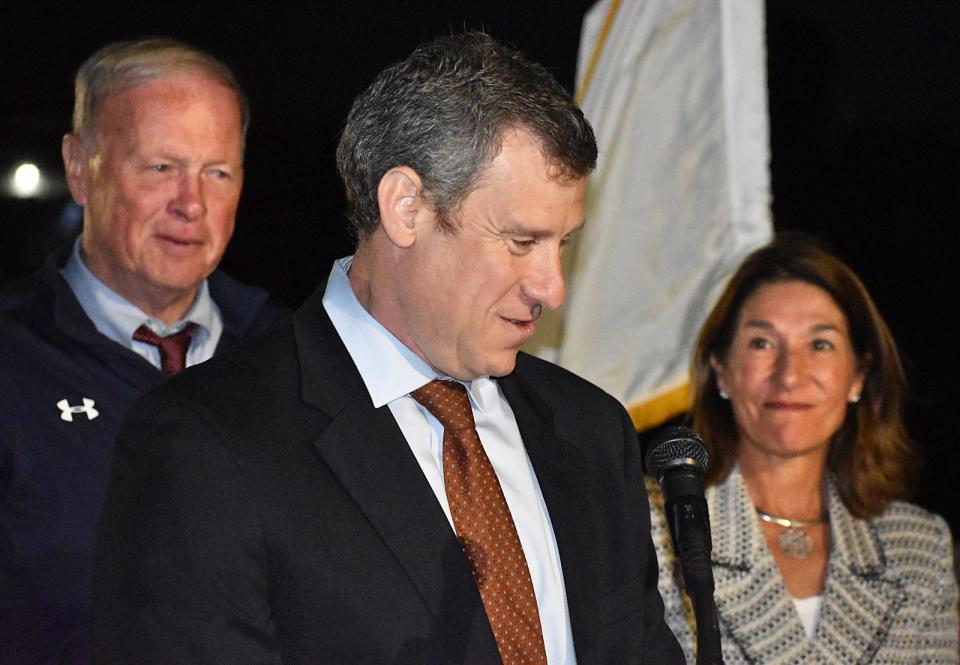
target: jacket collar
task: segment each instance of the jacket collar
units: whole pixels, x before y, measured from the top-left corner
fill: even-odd
[[[211,297],[221,312],[223,323],[223,331],[217,349],[218,353],[248,335],[263,318],[266,312],[270,319],[277,318],[285,309],[270,300],[270,296],[266,290],[242,283],[218,269],[207,278]]]
[[[724,482],[706,490],[711,519],[717,608],[723,621],[740,650],[753,662],[860,662],[871,655],[881,643],[897,609],[903,601],[903,592],[895,580],[885,579],[886,563],[881,543],[871,522],[854,518],[844,505],[832,481],[828,480],[828,506],[831,528],[831,548],[824,598],[814,642],[807,639],[798,615],[767,545],[739,469],[735,468]]]
[[[269,295],[265,290],[246,285],[220,271],[216,271],[207,279],[211,297],[221,312],[224,328],[217,348],[218,352],[232,345],[252,331],[267,307],[271,310],[266,317],[271,319],[279,316],[283,310],[281,306],[268,303]],[[82,342],[96,346],[105,346],[114,350],[122,349],[130,360],[152,367],[138,356],[100,333],[86,314],[70,287],[60,274],[60,270],[67,260],[72,250],[72,241],[48,256],[36,277],[50,290],[54,299],[54,315],[57,325],[68,335]]]
[[[711,517],[714,564],[733,569],[750,570],[758,563],[772,558],[768,550],[751,501],[739,468],[734,468],[727,480],[706,490]],[[870,521],[856,519],[844,505],[833,481],[827,480],[828,507],[831,529],[831,565],[841,567],[860,577],[877,577],[884,573],[886,564],[881,543]]]

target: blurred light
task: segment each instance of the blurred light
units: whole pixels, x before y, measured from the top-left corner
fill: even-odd
[[[38,195],[41,191],[43,187],[43,175],[40,170],[35,164],[27,162],[21,164],[16,167],[10,180],[10,190],[13,195],[20,198],[30,198]]]

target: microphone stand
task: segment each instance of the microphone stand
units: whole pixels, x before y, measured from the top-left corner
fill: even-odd
[[[704,491],[704,474],[708,465],[708,454],[698,434],[686,427],[676,426],[663,429],[656,433],[644,457],[645,470],[658,480],[663,491],[666,515],[674,551],[679,559],[687,593],[691,600],[696,620],[697,646],[696,665],[723,665],[718,617],[714,596],[714,583],[710,553],[712,548],[708,509]]]
[[[697,644],[696,665],[723,665],[718,617],[714,596],[714,582],[710,557],[711,545],[708,522],[705,529],[702,523],[707,520],[708,508],[704,497],[702,472],[681,472],[673,477],[671,491],[665,506],[674,548],[680,561],[687,593],[691,600],[696,622]],[[681,526],[685,522],[697,522],[701,525],[692,524],[693,528]],[[692,536],[706,533],[706,539]]]
[[[723,665],[720,635],[717,611],[713,594],[713,585],[711,580],[709,586],[705,584],[696,584],[694,588],[686,587],[693,606],[696,624],[697,646],[696,665]]]

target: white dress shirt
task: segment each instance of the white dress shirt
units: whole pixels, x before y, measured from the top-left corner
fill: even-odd
[[[219,309],[210,295],[206,279],[199,285],[194,301],[183,318],[170,325],[151,317],[105,284],[91,272],[84,263],[80,252],[81,236],[75,241],[72,251],[60,273],[67,282],[84,311],[100,333],[135,352],[159,369],[161,365],[159,350],[155,345],[134,340],[133,333],[141,325],[145,325],[161,337],[179,332],[188,322],[195,322],[198,327],[192,336],[186,359],[186,367],[208,360],[213,356],[223,330],[222,316]]]
[[[575,657],[560,559],[550,518],[535,474],[523,444],[513,412],[495,380],[488,377],[479,377],[464,385],[469,395],[480,440],[496,473],[515,524],[531,576],[538,606],[548,663],[552,665],[575,665]],[[444,486],[442,467],[442,424],[409,394],[435,378],[451,379],[440,375],[372,317],[357,300],[347,276],[353,257],[345,257],[335,262],[329,277],[323,300],[324,307],[356,366],[376,409],[387,404],[453,529],[453,524]]]

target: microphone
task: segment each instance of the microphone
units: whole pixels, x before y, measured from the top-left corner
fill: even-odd
[[[712,546],[708,509],[704,493],[704,474],[708,466],[708,454],[702,440],[697,433],[687,427],[673,426],[655,432],[647,449],[644,462],[646,471],[657,480],[662,489],[665,500],[665,510],[674,550],[680,562],[685,587],[693,606],[697,627],[697,664],[722,664],[718,620],[714,597],[714,582],[710,555]]]
[[[691,429],[679,425],[660,430],[655,433],[645,456],[645,468],[659,483],[664,494],[667,519],[675,552],[680,560],[686,586],[691,589],[692,582],[710,580],[712,593],[712,570],[710,560],[711,542],[708,511],[704,494],[703,476],[708,466],[708,454],[699,435]]]

